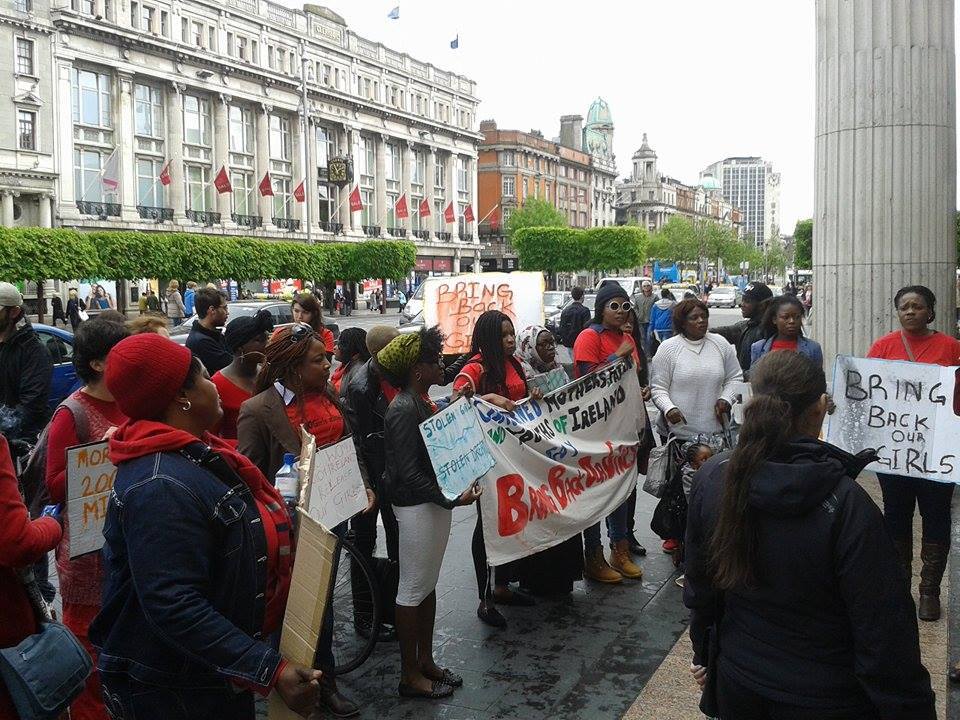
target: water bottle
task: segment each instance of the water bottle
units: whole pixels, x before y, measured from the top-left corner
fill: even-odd
[[[285,453],[283,460],[283,464],[275,476],[275,486],[278,490],[283,498],[289,513],[294,517],[296,508],[298,504],[299,474],[296,464],[296,459],[293,453]]]

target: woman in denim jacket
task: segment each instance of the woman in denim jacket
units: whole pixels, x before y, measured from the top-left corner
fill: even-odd
[[[795,295],[782,295],[772,299],[764,315],[762,327],[766,339],[755,342],[751,347],[751,367],[758,362],[760,358],[774,350],[787,350],[797,352],[809,358],[819,366],[823,367],[823,358],[821,346],[815,341],[804,336],[802,329],[805,307]]]
[[[124,339],[107,355],[106,384],[129,419],[110,439],[110,456],[117,469],[104,529],[106,577],[102,609],[90,629],[90,638],[100,651],[98,663],[106,704],[113,720],[205,720],[216,717],[254,719],[254,691],[264,695],[275,689],[290,708],[305,715],[316,702],[320,672],[288,664],[263,638],[281,625],[293,565],[290,525],[282,498],[254,465],[221,439],[210,434],[222,415],[217,389],[189,350],[157,334],[141,334]]]

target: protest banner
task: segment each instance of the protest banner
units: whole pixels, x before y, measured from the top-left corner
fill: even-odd
[[[327,528],[331,529],[365,509],[368,501],[362,479],[353,438],[347,437],[338,442],[318,449],[314,455],[310,487],[306,511],[315,520]]]
[[[537,388],[544,394],[551,392],[567,384],[570,380],[564,369],[559,367],[552,370],[527,378],[528,387]]]
[[[462,398],[420,423],[420,431],[433,466],[442,492],[449,499],[455,499],[474,482],[494,466],[494,459],[486,445],[483,431],[471,402],[466,398]]]
[[[837,409],[828,421],[827,441],[854,454],[869,447],[876,449],[881,459],[867,467],[873,471],[946,482],[960,482],[960,461],[957,457],[960,446],[960,423],[954,409],[954,393],[957,369],[921,363],[837,356],[834,374],[833,399]]]
[[[443,352],[447,354],[462,354],[470,351],[473,328],[478,317],[487,310],[500,310],[510,317],[517,332],[528,326],[543,323],[543,302],[544,282],[542,273],[530,272],[508,273],[477,273],[448,277],[427,278],[424,282],[424,320],[427,328],[438,324],[445,337]]]
[[[66,453],[67,513],[70,536],[70,548],[69,555],[71,559],[87,553],[99,551],[104,543],[103,531],[109,498],[114,485],[116,467],[110,462],[107,441],[100,441],[67,448]]]
[[[635,367],[624,360],[587,375],[537,400],[527,399],[509,414],[475,397],[473,401],[496,466],[482,477],[483,492],[480,498],[486,552],[490,565],[500,565],[554,546],[597,522],[622,503],[636,486],[638,475],[639,434],[647,420]]]

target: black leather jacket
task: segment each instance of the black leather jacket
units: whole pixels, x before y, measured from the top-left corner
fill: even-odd
[[[386,470],[383,477],[384,492],[391,503],[397,506],[411,506],[426,503],[434,503],[445,508],[453,508],[457,501],[447,499],[441,491],[418,426],[432,414],[430,407],[420,398],[408,390],[404,390],[391,402],[385,417],[384,445]]]
[[[372,486],[378,489],[384,470],[384,419],[387,411],[388,403],[380,385],[380,377],[375,368],[373,358],[352,372],[343,394],[343,400],[350,424],[354,431],[355,442],[366,463]]]

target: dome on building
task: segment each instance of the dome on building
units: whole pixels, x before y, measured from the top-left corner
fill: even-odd
[[[706,191],[714,191],[721,190],[722,186],[716,177],[709,173],[703,175],[701,179],[700,186]]]
[[[587,114],[586,125],[588,127],[592,125],[613,125],[612,116],[607,102],[598,97],[591,105]]]
[[[633,154],[632,159],[656,158],[656,154],[654,150],[652,150],[648,143],[647,135],[645,132],[642,137],[642,146]]]

